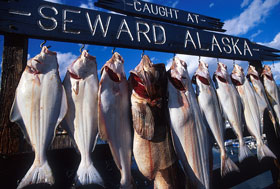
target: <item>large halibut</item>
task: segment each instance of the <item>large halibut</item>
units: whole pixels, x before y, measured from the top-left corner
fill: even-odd
[[[25,136],[29,141],[35,153],[35,159],[31,167],[19,184],[18,188],[22,188],[30,184],[47,183],[51,185],[54,184],[54,179],[51,170],[47,161],[46,152],[54,137],[55,130],[64,117],[67,111],[67,102],[64,87],[63,87],[59,76],[57,58],[55,52],[49,51],[47,47],[43,47],[41,53],[28,61],[26,68],[22,75],[18,86],[16,90],[16,93],[10,116],[10,120],[17,123],[21,128]]]
[[[63,84],[65,88],[68,104],[68,111],[66,115],[62,125],[69,133],[75,141],[77,147],[81,155],[81,160],[76,176],[76,186],[85,185],[94,183],[96,184],[103,185],[103,182],[99,174],[94,166],[90,156],[91,152],[94,150],[97,138],[98,138],[98,119],[97,115],[98,109],[98,82],[97,71],[96,58],[88,54],[86,50],[84,50],[79,58],[72,63],[68,68]]]

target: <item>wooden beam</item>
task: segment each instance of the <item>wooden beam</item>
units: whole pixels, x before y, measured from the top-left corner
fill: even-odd
[[[10,122],[9,117],[10,111],[13,101],[15,95],[15,91],[20,79],[21,75],[25,68],[27,60],[28,38],[18,35],[5,35],[4,40],[4,46],[2,60],[2,78],[1,82],[0,103],[0,154],[13,154],[19,151],[23,146],[26,143],[23,139],[23,135],[19,127],[15,124]]]

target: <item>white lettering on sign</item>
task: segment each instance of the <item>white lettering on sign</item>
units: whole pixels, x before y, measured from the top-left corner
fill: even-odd
[[[244,56],[246,56],[246,52],[247,50],[250,54],[250,56],[253,56],[249,46],[248,45],[246,39],[244,42]]]
[[[214,47],[217,46],[220,52],[222,52],[222,50],[217,40],[215,35],[213,35],[212,42],[212,50],[211,48],[212,52],[214,51]]]
[[[230,39],[227,37],[222,37],[222,42],[225,47],[223,47],[224,52],[228,54],[231,54],[232,50],[232,49],[230,45]],[[225,41],[226,39],[226,43]]]
[[[45,15],[42,11],[44,9],[50,9],[54,11],[55,15],[59,14],[58,13],[57,9],[55,7],[47,5],[43,5],[39,7],[38,10],[39,15],[48,20],[51,20],[53,23],[53,25],[49,27],[47,27],[42,24],[41,20],[38,21],[38,24],[41,29],[47,31],[51,31],[55,29],[56,29],[57,25],[58,25],[57,20],[53,17],[49,17]]]
[[[99,23],[101,30],[102,34],[104,38],[108,35],[107,34],[109,27],[111,19],[111,16],[108,16],[106,24],[106,28],[105,29],[99,13],[98,15],[97,15],[93,26],[91,20],[91,19],[88,12],[86,12],[86,15],[87,21],[89,25],[91,32],[92,36],[94,36],[96,32],[96,29]]]
[[[236,54],[236,48],[241,56],[242,54],[242,53],[237,45],[237,44],[239,41],[239,39],[235,40],[237,41],[235,43],[233,38],[231,38],[233,50],[234,54]]]
[[[129,28],[127,23],[125,19],[123,19],[118,30],[117,39],[119,39],[122,32],[127,32],[128,33],[131,40],[132,41],[134,41],[134,39]],[[125,29],[122,28],[125,26]]]
[[[194,48],[196,49],[196,45],[188,29],[186,34],[185,41],[185,48],[187,48],[188,42],[191,42],[192,43]]]
[[[67,17],[67,12],[72,13],[80,14],[82,12],[80,11],[72,10],[68,9],[64,9],[66,10],[63,10],[63,30],[61,30],[65,33],[78,34],[80,34],[80,31],[68,30],[67,29],[67,25],[65,24],[69,23],[73,23],[73,20],[68,20]]]
[[[150,27],[147,23],[139,21],[136,23],[137,35],[138,42],[141,42],[140,33],[142,33],[145,37],[150,44],[151,42],[151,41],[148,36],[147,34],[150,30]],[[144,30],[140,30],[140,25],[144,25],[146,28],[146,30],[142,31]]]
[[[154,43],[160,45],[165,44],[166,42],[166,36],[164,27],[161,25],[159,25],[153,24],[153,31]],[[159,28],[162,32],[162,34],[157,35],[156,30],[156,28]],[[157,39],[159,38],[163,40],[162,41],[158,41]],[[157,37],[158,36],[160,37]]]
[[[188,22],[192,21],[190,22],[198,24],[199,22],[199,15],[193,14],[193,15],[190,13],[188,13],[187,16],[187,22]],[[194,19],[195,17],[195,21]]]
[[[136,0],[135,0],[133,4],[134,10],[138,12],[142,12],[148,14],[152,14],[156,16],[160,15],[159,16],[171,18],[176,17],[174,18],[178,19],[178,14],[179,10],[162,6],[152,4],[148,3],[142,3]]]
[[[209,48],[205,49],[204,47],[203,49],[201,44],[199,32],[196,32],[197,36],[198,43],[199,49],[205,51],[209,51]]]

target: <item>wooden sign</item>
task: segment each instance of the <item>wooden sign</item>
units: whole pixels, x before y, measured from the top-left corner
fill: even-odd
[[[278,60],[280,56],[274,53],[280,51],[257,44],[251,42],[247,39],[186,27],[139,18],[128,16],[117,15],[94,10],[86,9],[47,2],[40,0],[33,1],[27,0],[19,0],[6,2],[0,1],[0,33],[5,34],[19,34],[31,38],[89,44],[147,50],[185,54],[201,56],[250,61],[257,60]]]
[[[146,18],[180,25],[188,26],[196,28],[222,32],[227,31],[222,28],[225,23],[220,22],[220,19],[210,17],[198,14],[177,9],[174,8],[138,0],[99,0],[95,4],[96,6],[127,15],[132,16],[137,16],[142,18]]]

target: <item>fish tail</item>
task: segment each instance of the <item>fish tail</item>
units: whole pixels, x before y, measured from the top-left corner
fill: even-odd
[[[258,145],[257,146],[257,156],[259,161],[260,161],[265,157],[271,157],[275,159],[277,159],[273,152],[263,143],[262,143]]]
[[[237,166],[229,157],[225,156],[221,158],[221,176],[223,177],[229,173],[232,172],[237,171],[235,172],[240,172],[239,168]]]
[[[104,187],[104,184],[102,179],[98,172],[92,163],[92,161],[89,165],[81,162],[77,171],[76,178],[75,177],[75,182],[76,186],[86,185],[91,184],[97,184]]]
[[[245,143],[241,145],[240,143],[239,154],[239,158],[238,156],[239,162],[241,162],[245,159],[250,156],[252,156],[252,154],[250,150]]]
[[[35,184],[46,183],[52,185],[54,184],[54,178],[52,174],[51,168],[49,166],[48,162],[45,162],[45,163],[41,165],[36,165],[34,162],[33,164],[27,173],[21,181],[17,188],[19,189],[24,187],[28,185]]]

